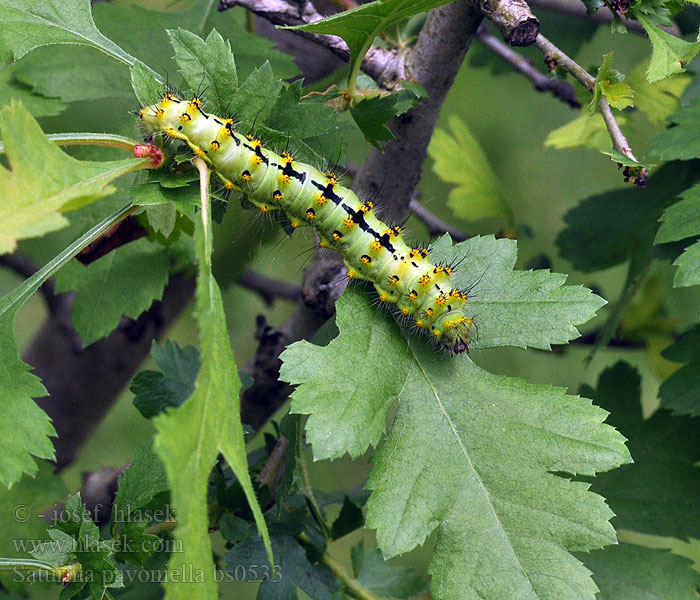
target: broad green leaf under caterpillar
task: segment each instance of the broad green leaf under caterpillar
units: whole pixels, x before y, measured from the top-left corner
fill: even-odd
[[[168,137],[185,141],[196,155],[204,159],[228,189],[239,189],[263,212],[283,210],[294,227],[309,225],[317,231],[322,247],[331,248],[343,255],[349,278],[371,281],[374,285],[381,301],[396,304],[402,315],[414,318],[416,327],[429,332],[432,338],[453,353],[467,352],[475,320],[464,313],[468,292],[452,287],[450,266],[432,264],[427,250],[408,246],[403,240],[400,227],[391,227],[376,218],[372,201],[362,202],[355,193],[339,184],[336,174],[322,172],[310,165],[296,161],[289,152],[279,155],[263,147],[261,140],[235,131],[233,120],[206,113],[199,98],[183,100],[168,92],[159,103],[142,108],[137,112],[147,134],[161,133]]]

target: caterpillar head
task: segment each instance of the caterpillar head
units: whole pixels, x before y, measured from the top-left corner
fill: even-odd
[[[455,321],[444,321],[442,324],[442,332],[439,338],[439,342],[443,346],[452,354],[459,354],[469,352],[470,344],[472,337],[472,329],[476,326],[473,317],[466,317],[462,316]]]

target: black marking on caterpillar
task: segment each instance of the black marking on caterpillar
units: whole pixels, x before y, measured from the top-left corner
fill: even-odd
[[[279,155],[263,147],[262,142],[251,135],[243,135],[235,131],[233,120],[210,115],[203,110],[200,98],[181,100],[169,93],[157,104],[142,108],[137,112],[148,135],[162,133],[168,137],[184,141],[196,155],[205,160],[227,189],[239,189],[247,195],[250,202],[265,213],[274,210],[283,210],[293,227],[311,225],[320,236],[320,246],[333,249],[343,255],[349,278],[371,281],[378,292],[380,301],[396,304],[403,318],[413,317],[417,328],[430,332],[432,338],[453,353],[467,352],[475,319],[463,313],[468,294],[454,288],[451,281],[452,266],[435,265],[430,262],[428,249],[407,246],[403,239],[401,226],[388,226],[375,216],[373,201],[362,202],[355,193],[339,184],[337,174],[320,171],[311,165],[297,162],[287,150]]]

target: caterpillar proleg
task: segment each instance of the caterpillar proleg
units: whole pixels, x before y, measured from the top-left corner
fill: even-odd
[[[391,227],[376,218],[372,201],[361,201],[353,191],[340,185],[335,174],[322,172],[310,165],[296,161],[289,152],[278,154],[264,147],[259,139],[236,132],[233,120],[206,113],[199,98],[183,100],[168,92],[159,103],[142,108],[137,112],[148,135],[161,133],[169,137],[185,141],[194,153],[205,160],[227,189],[239,189],[263,212],[283,210],[293,227],[312,226],[319,235],[321,246],[335,250],[343,256],[349,278],[372,281],[381,301],[396,304],[403,317],[413,316],[417,327],[428,332],[434,340],[453,353],[467,352],[475,319],[466,315],[467,292],[452,287],[450,266],[431,263],[427,249],[409,247],[404,241],[400,226]]]

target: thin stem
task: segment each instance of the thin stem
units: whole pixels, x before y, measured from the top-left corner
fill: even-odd
[[[590,91],[594,90],[595,79],[582,67],[541,34],[539,34],[536,39],[535,44],[546,57],[550,57],[556,61],[556,64],[564,68],[578,81]]]
[[[65,249],[57,256],[33,275],[0,299],[0,315],[18,304],[22,304],[46,281],[83,249],[117,224],[139,208],[128,204],[102,221]]]
[[[535,44],[547,58],[553,59],[557,65],[566,69],[572,76],[593,93],[595,86],[595,79],[582,67],[541,34],[538,34]],[[601,96],[599,103],[600,110],[612,141],[613,149],[619,152],[636,163],[637,159],[633,153],[628,142],[614,116],[611,108],[605,97]],[[638,173],[633,179],[634,183],[641,185],[646,183],[648,172],[646,168],[639,168]]]
[[[299,286],[265,276],[247,268],[236,281],[236,283],[258,293],[265,303],[271,305],[275,298],[283,298],[289,300],[295,301],[300,297],[301,289]]]
[[[0,256],[0,265],[10,269],[23,278],[27,279],[35,274],[39,269],[38,265],[34,264],[28,257],[17,252],[11,254],[7,254]],[[43,283],[39,289],[44,297],[50,311],[54,310],[56,297],[53,281],[49,279]]]
[[[100,133],[86,133],[67,133],[47,134],[47,138],[57,144],[62,146],[77,145],[91,145],[120,148],[132,152],[137,145],[143,144],[143,142],[136,141],[124,136]],[[0,143],[0,153],[5,153],[4,144]]]
[[[261,486],[267,486],[274,498],[285,464],[287,452],[291,441],[285,435],[280,435],[278,440],[270,455],[257,478],[258,482]]]
[[[59,145],[65,146],[74,145],[91,145],[120,148],[132,152],[137,145],[143,144],[143,142],[134,140],[125,136],[102,133],[98,134],[97,133],[66,133],[48,134],[47,137]]]
[[[614,116],[611,108],[609,104],[602,96],[599,102],[599,107],[615,149],[636,162],[638,162],[631,150],[625,137],[621,130],[619,125]]]
[[[330,538],[330,532],[324,519],[320,508],[314,494],[308,470],[303,451],[303,430],[302,421],[300,418],[297,433],[297,462],[300,468],[304,484],[305,491],[315,518],[321,527],[326,538]]]
[[[34,559],[20,559],[0,558],[0,571],[12,571],[16,570],[27,571],[41,571],[52,575],[56,575],[56,569],[53,565]]]
[[[351,576],[327,551],[321,556],[321,561],[328,566],[338,579],[342,581],[344,585],[344,590],[347,595],[357,600],[381,600],[381,596],[376,595],[375,593],[365,587],[356,579]]]
[[[207,163],[201,158],[196,156],[194,163],[199,172],[200,178],[200,195],[202,215],[201,216],[204,229],[204,239],[208,240],[210,237],[208,229],[209,227],[209,181],[210,173]],[[211,257],[211,252],[206,252],[206,256]],[[212,261],[210,257],[208,262]]]
[[[480,27],[477,33],[478,40],[491,51],[507,63],[515,70],[531,80],[536,90],[543,92],[550,92],[556,97],[575,108],[580,108],[582,104],[577,100],[575,89],[568,83],[558,79],[552,79],[537,69],[528,58],[523,56],[504,43],[490,32],[488,26],[484,23]]]
[[[642,267],[636,266],[633,260],[629,266],[627,276],[624,287],[607,320],[602,327],[596,340],[596,344],[587,358],[585,362],[589,363],[600,348],[607,345],[614,336],[625,310],[633,300],[647,276],[649,271],[650,265],[649,261]]]
[[[75,580],[82,570],[80,563],[75,563],[63,566],[54,566],[45,562],[33,559],[22,559],[0,558],[0,571],[15,571],[42,572],[55,577],[56,581],[66,583]]]
[[[435,215],[418,202],[416,199],[412,199],[409,204],[409,208],[413,214],[423,222],[431,235],[439,235],[445,233],[449,233],[453,240],[460,242],[466,240],[469,236],[460,230],[450,225]]]

